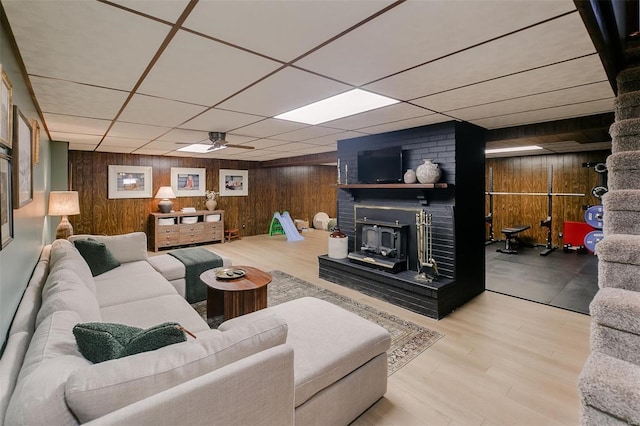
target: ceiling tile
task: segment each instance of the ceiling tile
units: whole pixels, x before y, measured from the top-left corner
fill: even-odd
[[[92,119],[73,116],[48,113],[44,114],[45,121],[50,132],[56,132],[75,133],[99,135],[103,135],[106,131],[111,123],[111,120]]]
[[[574,58],[595,52],[593,45],[587,35],[579,14],[575,13],[508,36],[466,51],[461,52],[374,83],[363,88],[398,99],[409,100],[463,86],[557,62]]]
[[[225,132],[263,120],[264,117],[214,108],[205,112],[180,126],[180,128],[207,131],[214,131]]]
[[[53,141],[68,142],[75,145],[90,145],[94,147],[99,143],[103,136],[98,135],[82,134],[59,132],[51,132],[51,137]]]
[[[147,140],[156,138],[170,130],[170,127],[164,127],[145,125],[141,124],[129,123],[118,121],[114,125],[109,132],[108,136],[113,137],[121,137],[139,139],[145,139]]]
[[[308,139],[311,139],[324,136],[343,132],[343,130],[326,127],[318,126],[311,126],[298,130],[280,134],[276,136],[279,140],[295,142],[296,141],[304,141]]]
[[[295,122],[277,119],[268,119],[246,126],[234,130],[233,134],[258,137],[268,137],[304,128],[308,126],[307,124],[295,123]]]
[[[106,136],[100,146],[120,147],[124,147],[133,149],[138,148],[144,145],[150,141],[147,139],[142,139],[120,138],[118,137]]]
[[[596,101],[539,110],[505,115],[471,121],[472,123],[485,128],[490,129],[506,127],[564,119],[567,118],[585,116],[613,111],[613,100],[609,99]]]
[[[613,105],[613,98],[609,81],[545,93],[518,98],[450,111],[446,114],[465,121],[470,121],[475,119],[488,118],[503,115],[549,108],[561,105],[567,105],[598,100],[609,99],[612,107]]]
[[[371,134],[375,134],[380,133],[406,129],[415,127],[444,122],[453,120],[452,118],[441,114],[432,114],[405,120],[401,120],[376,126],[365,127],[357,130]]]
[[[257,149],[271,149],[277,146],[284,145],[288,143],[288,142],[280,140],[272,139],[257,139],[259,140],[254,140],[247,144],[248,145],[252,146]]]
[[[323,123],[323,125],[340,129],[348,130],[362,128],[391,122],[399,120],[432,114],[432,112],[416,106],[405,103],[400,103],[339,119]]]
[[[110,0],[111,2],[140,12],[172,23],[175,23],[182,13],[188,4],[189,0],[154,1],[144,0]]]
[[[460,88],[413,100],[412,102],[427,108],[442,112],[508,99],[602,81],[607,79],[598,55],[594,54],[589,56],[552,65]]]
[[[360,85],[490,39],[575,9],[572,1],[564,0],[555,2],[487,1],[407,1],[299,61],[297,65],[351,84]]]
[[[313,74],[288,67],[278,72],[219,105],[222,108],[237,111],[241,111],[259,115],[271,117],[351,89],[351,87]]]
[[[101,144],[101,145],[96,148],[95,151],[100,152],[122,153],[132,153],[135,149],[136,148],[132,148],[123,146],[114,146]]]
[[[169,142],[172,143],[176,142],[185,143],[194,143],[203,142],[208,140],[207,132],[201,131],[197,131],[178,129],[174,129],[165,134],[158,138],[159,141]]]
[[[177,126],[196,115],[205,111],[206,107],[154,97],[136,94],[132,98],[127,105],[120,116],[119,120],[136,123],[147,124],[172,127]],[[148,113],[153,110],[153,114]]]
[[[179,31],[158,60],[140,87],[139,92],[146,94],[203,105],[212,106],[278,68],[281,64],[184,31]]]
[[[174,142],[164,141],[160,141],[156,140],[148,143],[144,145],[141,149],[153,149],[167,151],[172,151],[185,145],[179,145]]]
[[[324,145],[335,146],[337,141],[359,137],[367,135],[369,133],[360,132],[349,131],[345,132],[334,134],[312,139],[306,140],[305,143],[309,144],[320,145]]]
[[[306,1],[200,1],[185,22],[185,27],[199,32],[286,62],[290,61],[387,6],[393,1],[372,0],[364,1]],[[212,25],[212,17],[224,16],[224,19],[215,19],[215,25]]]
[[[47,1],[28,1],[28,7],[21,1],[4,1],[3,5],[9,19],[28,73],[32,75],[45,76],[100,86],[122,89],[132,89],[170,30],[169,26],[96,1],[83,1],[67,0]]]
[[[67,82],[31,76],[31,81],[40,106],[44,114],[48,112],[65,115],[71,115],[88,118],[113,119],[123,104],[127,96],[126,92]]]

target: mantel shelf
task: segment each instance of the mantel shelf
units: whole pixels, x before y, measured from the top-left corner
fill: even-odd
[[[396,183],[391,184],[338,184],[335,186],[339,189],[441,189],[452,188],[454,185],[446,183],[424,184],[414,184]]]

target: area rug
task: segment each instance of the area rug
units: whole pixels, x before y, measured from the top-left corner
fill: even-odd
[[[268,305],[271,306],[299,298],[309,296],[314,297],[327,301],[350,311],[383,327],[389,331],[392,338],[391,347],[388,353],[388,372],[390,376],[440,339],[443,335],[368,305],[310,283],[280,271],[276,270],[270,272],[272,280],[268,287]],[[206,300],[192,305],[202,317],[206,319]],[[207,321],[211,328],[217,328],[223,320],[218,316]]]

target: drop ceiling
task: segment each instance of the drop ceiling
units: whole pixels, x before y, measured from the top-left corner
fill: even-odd
[[[1,0],[46,127],[53,140],[68,141],[71,150],[264,161],[336,151],[337,140],[454,120],[466,121],[491,130],[613,112],[614,95],[596,50],[572,1],[415,0],[399,1],[367,0],[244,1],[200,0],[149,1],[145,0],[84,1],[70,0]],[[401,103],[313,126],[272,118],[281,113],[357,87],[396,99]],[[229,143],[255,147],[251,150],[230,148],[205,154],[177,152],[183,144],[207,141],[207,131],[226,132]],[[551,153],[609,148],[606,135],[599,140],[539,140]],[[525,145],[529,140],[489,141],[488,146]]]

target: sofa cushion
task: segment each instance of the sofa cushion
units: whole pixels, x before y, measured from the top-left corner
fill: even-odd
[[[42,295],[42,305],[36,317],[36,328],[48,316],[57,311],[74,311],[78,314],[82,322],[96,322],[101,321],[100,308],[95,295],[89,290],[81,279],[74,271],[67,269],[60,269],[50,274],[43,288]]]
[[[271,316],[247,326],[224,332],[216,330],[208,330],[197,335],[197,339],[124,358],[109,361],[76,370],[69,378],[66,385],[65,395],[69,406],[81,423],[89,421],[137,401],[217,369],[253,354],[284,343],[286,339],[287,325],[281,318]]]
[[[355,314],[323,300],[306,297],[277,305],[226,321],[218,329],[222,331],[231,330],[238,326],[244,326],[266,315],[276,314],[284,319],[288,325],[287,343],[294,347],[295,406],[297,407],[317,393],[349,374],[375,357],[387,351],[390,346],[391,339],[387,330]]]
[[[172,295],[177,294],[175,288],[145,261],[136,261],[134,262],[124,263],[119,267],[96,277],[95,281],[96,285],[96,296],[101,307],[105,307],[165,295]]]
[[[73,331],[79,350],[83,356],[93,362],[97,363],[132,355],[143,352],[155,350],[165,346],[186,341],[186,336],[184,330],[178,323],[170,322],[163,323],[146,329],[139,328],[117,323],[84,323],[74,326]]]
[[[36,330],[30,344],[17,380],[16,386],[8,406],[5,421],[6,425],[62,425],[77,424],[77,420],[69,410],[65,401],[64,391],[66,381],[72,372],[84,367],[91,365],[89,361],[83,358],[78,351],[72,332],[73,326],[81,321],[77,313],[69,311],[58,311],[47,317]]]
[[[147,328],[163,322],[176,322],[182,325],[186,329],[195,333],[208,330],[209,328],[206,322],[182,297],[174,293],[175,294],[161,296],[105,307],[101,309],[102,322],[114,322],[121,323],[141,328]]]
[[[71,269],[78,274],[78,275],[91,291],[95,294],[95,285],[92,273],[88,265],[73,244],[66,240],[58,239],[53,242],[51,246],[50,266],[49,271],[50,274],[61,269]]]
[[[89,238],[87,239],[77,240],[74,242],[75,246],[78,250],[89,266],[94,277],[102,274],[117,267],[121,264],[113,255],[106,245],[93,239]]]
[[[145,232],[134,232],[126,234],[109,236],[97,235],[76,235],[69,237],[69,240],[74,242],[81,239],[91,238],[97,241],[105,244],[119,262],[124,263],[136,261],[146,260],[148,256],[147,251],[147,241]]]

